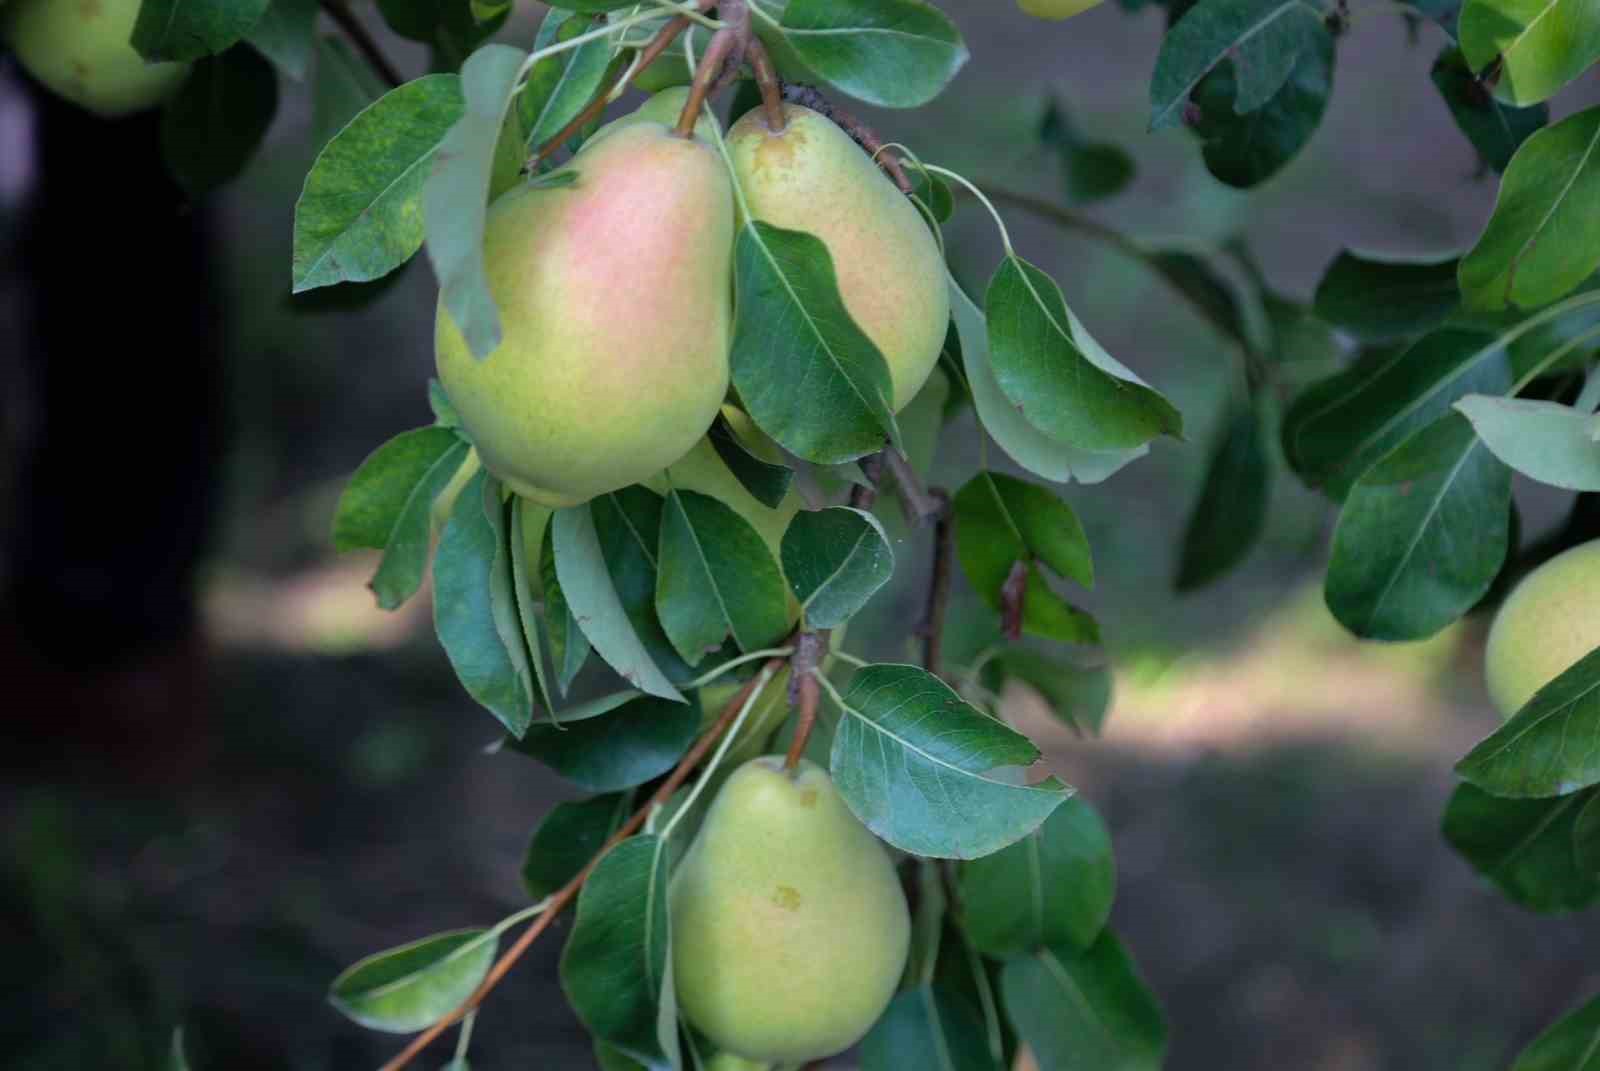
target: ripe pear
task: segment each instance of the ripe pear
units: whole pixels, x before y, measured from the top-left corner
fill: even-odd
[[[1018,0],[1019,6],[1023,12],[1036,17],[1049,20],[1063,20],[1082,13],[1098,5],[1103,0]]]
[[[728,148],[752,217],[780,228],[807,232],[822,240],[830,253],[843,302],[851,317],[886,358],[893,386],[892,408],[897,411],[913,400],[934,366],[945,342],[950,310],[944,263],[936,240],[922,214],[843,130],[815,110],[785,104],[786,127],[776,134],[767,125],[764,109],[756,108],[735,123],[728,133]]]
[[[489,207],[484,263],[503,326],[502,343],[484,360],[475,359],[441,299],[435,323],[439,377],[487,468],[523,497],[559,509],[653,476],[691,449],[709,428],[727,392],[731,310],[732,194],[726,171],[715,150],[696,139],[679,138],[661,123],[639,122],[586,146],[568,165],[577,178],[567,186],[519,185]]]
[[[1491,698],[1504,717],[1512,717],[1541,688],[1600,645],[1600,539],[1570,549],[1548,560],[1521,580],[1496,614],[1486,646],[1486,678]]]
[[[782,756],[766,756],[744,763],[723,785],[672,882],[670,893],[674,977],[679,1006],[688,1021],[720,1048],[752,1060],[793,1064],[825,1058],[857,1042],[880,1016],[893,996],[907,959],[910,925],[907,904],[885,849],[850,812],[825,770],[804,760],[793,773],[784,770]]]
[[[155,106],[176,90],[189,72],[188,63],[147,63],[129,42],[142,0],[13,0],[0,15],[4,35],[24,68],[52,92],[104,118],[116,118]]]

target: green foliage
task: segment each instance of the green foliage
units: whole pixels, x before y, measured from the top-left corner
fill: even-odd
[[[138,18],[134,26],[131,40],[135,49],[150,62],[193,60],[224,52],[254,29],[268,8],[268,0],[142,0]]]
[[[1459,854],[1512,901],[1537,912],[1561,912],[1584,908],[1600,897],[1600,875],[1580,867],[1577,830],[1579,816],[1597,796],[1593,791],[1541,799],[1507,799],[1494,796],[1469,783],[1458,786],[1445,810],[1442,833]]]
[[[270,0],[269,5],[245,38],[253,46],[269,59],[287,76],[296,81],[304,82],[309,72],[316,42],[315,27],[319,8],[316,0]]]
[[[632,807],[633,793],[619,792],[558,804],[541,820],[531,836],[521,874],[525,891],[534,902],[551,895],[577,875],[599,851],[605,843],[625,822]]]
[[[1145,1071],[1162,1066],[1168,1037],[1160,1011],[1118,939],[1108,929],[1085,951],[1069,945],[1044,946],[1005,965],[1001,985],[1007,1010],[1021,1038],[1031,1046],[1042,1071]]]
[[[1584,0],[1467,0],[1461,11],[1459,35],[1461,47],[1473,70],[1488,74],[1498,97],[1523,107],[1546,100],[1600,59],[1600,11]]]
[[[882,525],[871,513],[842,507],[798,514],[785,533],[782,544],[783,571],[800,603],[809,628],[834,629],[846,623],[892,576],[895,558]]]
[[[673,489],[666,497],[660,528],[656,599],[657,614],[674,648],[688,665],[696,665],[707,654],[717,651],[730,634],[741,650],[757,650],[781,639],[788,626],[784,579],[762,535],[734,510],[717,499],[693,491]]]
[[[1570,794],[1600,782],[1600,753],[1589,747],[1574,747],[1572,741],[1592,741],[1600,731],[1600,649],[1577,662],[1539,691],[1512,719],[1475,747],[1457,764],[1457,771],[1464,779],[1495,795],[1515,799],[1556,797]]]
[[[201,57],[175,97],[164,108],[162,127],[162,151],[169,170],[190,195],[202,195],[236,177],[255,153],[277,110],[278,89],[275,71],[261,53],[241,44],[219,55]]]
[[[1474,74],[1458,49],[1448,48],[1441,53],[1432,70],[1432,79],[1448,107],[1458,127],[1478,152],[1484,163],[1496,173],[1504,172],[1515,152],[1525,140],[1548,123],[1548,108],[1543,104],[1522,108],[1510,106],[1496,99]]]
[[[526,83],[516,99],[523,145],[530,149],[542,146],[579,114],[602,85],[613,58],[614,48],[609,39],[597,38],[573,49],[542,59],[528,72]],[[595,20],[552,10],[542,24],[535,42],[535,50],[555,43],[568,41],[593,28]]]
[[[1594,436],[1594,415],[1557,403],[1522,399],[1471,395],[1455,403],[1455,408],[1466,416],[1483,442],[1503,463],[1533,479],[1560,488],[1576,491],[1600,491],[1600,448]]]
[[[1585,1071],[1600,1045],[1600,997],[1596,997],[1560,1019],[1531,1043],[1518,1057],[1512,1067],[1512,1071]]]
[[[1040,141],[1055,152],[1060,162],[1065,196],[1069,202],[1086,203],[1111,197],[1122,191],[1132,181],[1135,171],[1134,160],[1119,146],[1111,143],[1087,140],[1077,129],[1058,99],[1049,98],[1039,128]]]
[[[614,792],[645,783],[672,768],[694,740],[700,729],[700,711],[692,704],[641,696],[599,716],[531,726],[521,739],[507,739],[506,747],[537,759],[586,791],[601,793]]]
[[[948,84],[970,56],[955,26],[937,8],[923,0],[787,0],[778,25],[773,26],[765,10],[769,0],[758,0],[752,8],[765,25],[763,38],[778,47],[780,56],[790,55],[817,78],[858,99],[887,108],[911,108],[927,103]]]
[[[407,1034],[425,1028],[455,1009],[482,981],[494,959],[497,948],[496,930],[466,929],[436,935],[365,958],[340,974],[330,986],[329,1001],[343,1014],[369,1029]]]
[[[1315,292],[1314,309],[1318,317],[1365,343],[1385,343],[1423,334],[1442,324],[1461,304],[1456,280],[1458,259],[1406,260],[1377,259],[1347,249],[1327,268]]]
[[[1191,591],[1207,584],[1234,568],[1252,550],[1266,524],[1273,469],[1267,454],[1260,415],[1252,409],[1242,407],[1229,418],[1213,450],[1200,495],[1185,532],[1175,586],[1178,591]]]

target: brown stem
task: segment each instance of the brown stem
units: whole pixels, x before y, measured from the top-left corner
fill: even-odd
[[[797,84],[786,84],[783,88],[784,99],[818,112],[834,122],[866,150],[904,193],[910,194],[913,186],[897,155],[884,150],[885,143],[872,128],[850,113],[836,106],[819,90],[812,86]]]
[[[536,170],[540,163],[601,114],[623,79],[635,76],[666,51],[690,24],[688,19],[680,16],[669,21],[641,51],[638,62],[619,72],[605,85],[583,110],[541,146],[527,162],[524,169],[530,173]],[[710,6],[707,0],[701,7]]]
[[[882,477],[883,457],[881,452],[862,459],[858,464],[867,483],[855,485],[852,489],[849,502],[852,508],[865,511],[871,511],[878,498],[878,486]]]
[[[775,133],[780,133],[786,128],[782,83],[764,43],[754,37],[748,46],[748,58],[757,85],[760,91],[768,129]]]
[[[1001,601],[1003,633],[1009,641],[1016,642],[1021,640],[1026,588],[1029,570],[1029,562],[1020,559],[1014,562],[1001,589]]]
[[[691,137],[707,98],[720,78],[725,64],[733,57],[740,44],[738,34],[726,27],[713,34],[706,53],[697,66],[687,99],[674,132],[685,139]]]
[[[764,676],[769,677],[783,667],[784,658],[769,659],[762,671],[747,681],[725,706],[716,721],[700,738],[648,800],[604,845],[576,876],[552,896],[546,908],[518,939],[494,964],[478,987],[453,1011],[415,1038],[395,1057],[383,1066],[382,1071],[397,1071],[408,1064],[442,1034],[476,1008],[501,981],[532,944],[577,896],[583,885],[605,854],[618,843],[637,832],[655,807],[666,802],[737,718],[744,705]]]
[[[919,527],[928,520],[939,515],[945,508],[944,501],[924,488],[920,479],[907,460],[894,447],[884,449],[881,456],[895,479],[896,491],[909,522]]]
[[[804,631],[799,634],[791,661],[790,702],[798,708],[799,713],[794,740],[786,756],[785,769],[789,771],[796,769],[804,753],[815,725],[820,696],[820,686],[815,676],[827,654],[829,646],[829,634],[825,631]]]
[[[923,664],[925,669],[936,676],[941,674],[943,629],[951,590],[954,550],[953,515],[947,493],[937,487],[928,493],[940,505],[934,532],[934,552],[926,606],[921,629],[923,640]]]
[[[392,65],[366,27],[345,5],[337,0],[321,0],[321,7],[352,42],[383,80],[393,87],[399,87],[404,81],[396,68]]]

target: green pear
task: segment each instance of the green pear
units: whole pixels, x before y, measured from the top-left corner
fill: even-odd
[[[1063,20],[1082,13],[1098,5],[1103,0],[1018,0],[1021,10],[1030,15],[1047,20]]]
[[[142,0],[14,0],[0,17],[4,34],[22,66],[37,80],[58,95],[102,117],[115,118],[153,107],[177,89],[189,71],[188,63],[147,63],[129,43]]]
[[[663,124],[641,121],[587,146],[568,165],[576,180],[565,186],[520,185],[497,200],[488,212],[484,251],[489,287],[500,312],[503,341],[486,359],[475,359],[441,299],[435,322],[439,376],[485,466],[524,498],[559,509],[643,480],[683,457],[708,430],[727,392],[731,310],[732,195],[727,172],[715,150],[695,139],[678,138]]]
[[[736,179],[743,189],[752,217],[780,228],[808,232],[823,241],[830,253],[845,308],[886,359],[893,384],[892,407],[897,411],[912,401],[933,369],[945,342],[950,310],[944,264],[937,241],[921,213],[844,131],[821,114],[798,105],[785,105],[785,130],[773,133],[760,107],[748,113],[729,130],[728,147]]]
[[[1496,614],[1486,646],[1486,678],[1491,698],[1504,717],[1512,717],[1541,688],[1600,645],[1600,539],[1569,549],[1547,561],[1521,580]]]
[[[670,887],[674,979],[679,1006],[687,1020],[719,1048],[756,1061],[801,1062],[825,1058],[855,1044],[881,1015],[894,994],[907,960],[910,924],[906,902],[887,852],[849,810],[824,769],[804,760],[795,772],[785,771],[780,755],[747,761],[722,786]]]

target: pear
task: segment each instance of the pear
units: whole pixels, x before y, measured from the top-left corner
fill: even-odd
[[[604,125],[590,138],[590,143],[612,132],[643,122],[655,122],[674,128],[688,100],[691,91],[685,87],[667,89],[652,95],[635,110]],[[708,109],[703,109],[696,122],[695,136],[709,145],[716,145],[713,130],[717,122]]]
[[[147,63],[129,42],[142,0],[13,0],[0,15],[4,35],[24,69],[52,92],[102,117],[117,118],[155,106],[177,89],[189,71],[188,63]]]
[[[482,361],[475,359],[441,300],[435,322],[439,376],[485,466],[521,496],[554,508],[571,506],[654,475],[690,450],[711,425],[727,390],[731,302],[732,199],[727,173],[715,150],[696,139],[678,138],[663,124],[645,120],[587,145],[568,165],[576,180],[565,186],[522,184],[495,201],[488,212],[484,252],[490,290],[501,313],[502,343]]]
[[[1487,684],[1491,699],[1504,717],[1512,717],[1540,689],[1600,645],[1600,539],[1570,549],[1548,560],[1521,580],[1497,613],[1489,634],[1485,656]]]
[[[910,923],[905,899],[885,849],[850,812],[825,771],[806,760],[789,773],[778,755],[750,760],[727,778],[670,887],[674,978],[679,1006],[687,1020],[719,1048],[757,1062],[796,1063],[825,1058],[857,1042],[880,1016],[893,996],[907,959]]]
[[[1098,5],[1103,0],[1019,0],[1019,6],[1022,11],[1037,18],[1060,21],[1075,16]]]
[[[728,131],[728,146],[736,179],[742,188],[752,217],[783,229],[807,232],[822,240],[830,253],[843,302],[851,317],[886,358],[893,386],[892,407],[898,412],[917,394],[936,363],[946,337],[950,311],[945,268],[937,241],[921,213],[844,131],[813,109],[785,104],[786,127],[775,134],[767,125],[764,108],[751,110]]]

